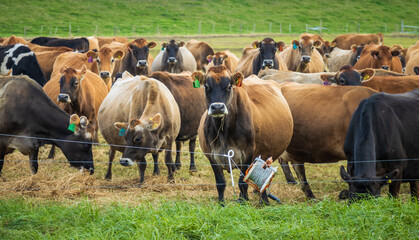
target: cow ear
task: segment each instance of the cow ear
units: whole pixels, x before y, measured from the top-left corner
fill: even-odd
[[[419,67],[414,67],[414,71],[416,75],[419,75]]]
[[[60,74],[63,75],[64,73],[68,68],[67,66],[63,66],[60,70]]]
[[[354,52],[355,53],[357,49],[357,45],[356,44],[352,44],[354,45],[351,45],[351,49],[353,53]]]
[[[68,129],[69,130],[75,133],[78,129],[76,128],[78,128],[80,123],[80,119],[78,115],[76,114],[74,114],[70,116],[69,124]]]
[[[377,51],[373,51],[372,50],[371,55],[374,59],[378,59],[379,52]]]
[[[231,81],[232,79],[232,85],[237,87],[241,87],[242,86],[244,77],[242,73],[241,72],[237,72],[232,76]]]
[[[334,83],[334,76],[329,74],[322,74],[320,77],[322,81],[323,79],[323,85],[332,85],[330,84]]]
[[[321,46],[322,44],[323,43],[319,40],[315,40],[317,41],[314,41],[313,46],[317,48]]]
[[[297,49],[297,48],[299,45],[299,41],[297,40],[293,40],[292,42],[291,40],[291,46],[294,48],[292,49]]]
[[[141,124],[141,121],[138,119],[134,118],[130,120],[129,125],[131,128],[136,128],[134,127]]]
[[[124,55],[123,51],[119,50],[114,54],[113,58],[114,57],[116,59],[121,59]]]
[[[223,55],[222,56],[223,61],[224,60],[228,58],[228,56],[229,55],[225,54]]]
[[[86,128],[88,126],[89,122],[90,121],[86,118],[88,117],[82,116],[80,118],[80,127],[82,128]]]
[[[362,80],[367,80],[371,78],[371,76],[372,78],[375,72],[375,70],[371,68],[367,68],[365,69],[364,70],[360,72],[360,74],[362,78]]]
[[[398,50],[395,50],[391,51],[391,53],[393,57],[396,57],[400,55],[400,51]]]
[[[162,49],[163,51],[163,48],[166,48],[167,44],[168,43],[165,42],[161,43]]]
[[[336,47],[337,43],[336,45],[336,42],[332,42],[331,45],[331,47],[334,47],[332,48]]]
[[[400,172],[399,169],[396,169],[387,174],[381,177],[380,182],[383,185],[391,183],[392,179],[394,179],[398,176]]]
[[[116,129],[120,130],[124,129],[123,131],[125,132],[128,127],[128,123],[124,122],[115,122],[114,125]]]
[[[208,55],[206,58],[208,62],[211,62],[213,59],[213,55]]]
[[[254,49],[261,47],[260,46],[260,42],[257,40],[256,40],[252,42],[251,45]]]
[[[341,165],[340,170],[340,174],[343,180],[347,182],[352,180],[352,178],[346,171],[343,165],[342,167]]]
[[[148,43],[147,47],[149,48],[153,48],[157,45],[156,44],[155,42],[152,42]]]
[[[205,85],[206,83],[205,77],[204,77],[203,73],[199,71],[196,71],[192,73],[191,77],[194,82],[194,87],[195,85],[195,81],[197,81],[198,80],[200,84],[201,85]]]
[[[149,127],[152,131],[154,131],[158,129],[161,123],[161,119],[162,117],[160,113],[158,113],[152,118],[150,118]]]
[[[86,56],[89,58],[93,58],[91,59],[96,58],[97,58],[97,53],[91,50],[89,50],[86,54]]]
[[[180,41],[178,44],[178,47],[182,47],[186,44],[185,43],[184,41]]]
[[[276,43],[276,47],[278,48],[278,51],[282,52],[284,47],[285,47],[285,43],[282,41],[280,41]]]

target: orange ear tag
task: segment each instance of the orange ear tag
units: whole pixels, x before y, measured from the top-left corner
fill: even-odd
[[[240,78],[239,77],[236,81],[236,85],[237,87],[241,87],[242,85],[242,79]]]

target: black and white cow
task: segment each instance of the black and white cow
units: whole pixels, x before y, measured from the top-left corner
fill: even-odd
[[[419,140],[419,90],[417,89],[410,92],[402,94],[395,94],[377,93],[362,101],[352,117],[344,144],[344,149],[348,162],[348,174],[343,166],[341,168],[341,177],[349,184],[349,198],[352,200],[360,198],[363,195],[368,195],[379,196],[381,187],[389,183],[389,190],[391,195],[397,196],[402,182],[409,182],[412,196],[419,197]]]
[[[31,51],[29,47],[21,44],[16,44],[14,45],[8,45],[0,48],[0,75],[21,75],[21,74],[29,76],[30,78],[34,80],[42,86],[46,83],[44,75],[40,67],[34,52]]]

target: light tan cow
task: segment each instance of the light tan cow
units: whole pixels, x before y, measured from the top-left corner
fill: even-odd
[[[416,44],[409,47],[406,54],[406,68],[405,73],[408,75],[419,75],[419,41],[417,41]]]
[[[337,36],[332,42],[331,45],[333,47],[337,47],[341,49],[348,50],[350,50],[352,45],[371,44],[375,44],[379,45],[383,44],[383,39],[384,37],[382,33],[379,33],[375,34],[345,34]]]
[[[98,66],[96,61],[92,61],[98,56],[96,52],[89,50],[91,51],[89,51],[85,53],[71,52],[67,52],[62,54],[57,57],[55,61],[53,66],[53,70],[51,74],[51,78],[52,78],[57,75],[61,75],[61,69],[65,66],[70,67],[76,69],[81,69],[83,65],[86,65],[87,69],[97,74],[99,74]]]

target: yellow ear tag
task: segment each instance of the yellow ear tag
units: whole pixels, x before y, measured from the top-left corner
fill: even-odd
[[[253,48],[256,49],[257,47],[257,45],[254,45]]]
[[[370,76],[369,75],[365,75],[363,79],[364,80],[366,80],[370,78]]]
[[[392,182],[391,179],[387,179],[389,180],[386,182],[390,184]]]
[[[154,129],[158,127],[159,125],[159,124],[154,122],[152,117],[151,119],[150,117],[149,121],[153,122],[152,127],[150,128]]]

